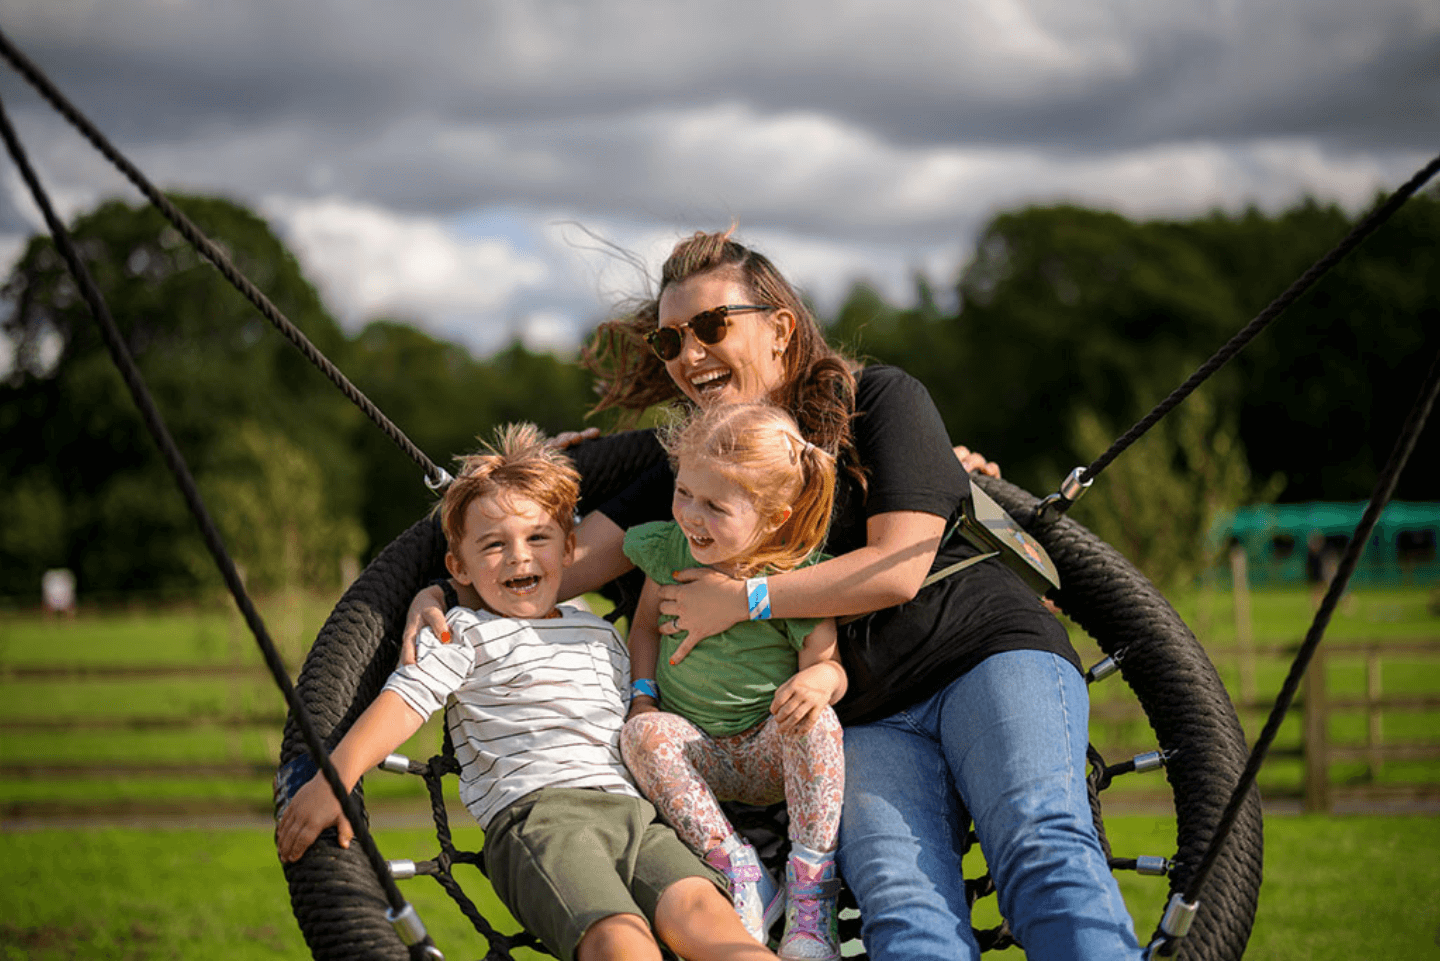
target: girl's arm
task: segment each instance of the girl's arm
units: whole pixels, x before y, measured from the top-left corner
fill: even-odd
[[[377,764],[419,730],[425,719],[408,705],[398,694],[388,690],[381,692],[345,735],[330,756],[347,791],[352,789],[366,771]],[[337,827],[340,847],[347,849],[354,833],[327,781],[322,776],[314,776],[297,791],[282,815],[276,830],[276,843],[281,861],[297,861],[321,832],[332,825]]]
[[[658,585],[647,577],[638,600],[635,614],[632,619],[627,641],[630,653],[631,679],[655,679],[659,652],[659,646],[657,593]],[[628,716],[659,710],[658,702],[646,695],[633,695]]]
[[[931,567],[948,523],[938,515],[915,511],[895,511],[874,515],[867,520],[867,545],[821,563],[767,578],[773,617],[836,617],[873,612],[914,599]],[[677,615],[677,619],[659,627],[664,634],[684,629],[690,633],[677,649],[676,660],[681,659],[701,640],[749,617],[744,583],[711,571],[689,570],[677,575],[677,584],[658,587],[660,613]]]
[[[826,619],[819,624],[806,639],[799,653],[797,672],[777,689],[770,709],[782,733],[802,732],[811,726],[823,708],[837,702],[846,692],[848,679],[839,657],[835,619]]]

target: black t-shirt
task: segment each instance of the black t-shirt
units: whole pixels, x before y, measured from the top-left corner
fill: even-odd
[[[848,693],[835,708],[842,722],[849,724],[878,720],[932,695],[992,654],[1007,650],[1032,649],[1058,653],[1079,669],[1079,661],[1063,628],[1023,581],[996,558],[963,569],[922,590],[912,601],[841,624],[840,652],[849,677]],[[919,511],[947,518],[953,525],[970,493],[969,477],[955,459],[946,427],[922,383],[896,367],[865,367],[858,379],[854,433],[856,451],[867,475],[868,495],[842,470],[825,551],[836,556],[864,545],[868,517],[892,511]],[[622,529],[668,516],[674,477],[663,462],[641,476],[629,489],[599,509]],[[938,552],[932,571],[980,553],[962,538],[951,534]]]

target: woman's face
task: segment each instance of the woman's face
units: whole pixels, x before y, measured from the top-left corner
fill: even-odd
[[[783,355],[794,329],[795,318],[788,309],[731,314],[724,339],[713,345],[702,344],[687,327],[678,357],[664,363],[670,376],[679,389],[695,403],[707,407],[713,404],[762,401],[785,381]],[[666,288],[659,301],[659,323],[661,327],[682,325],[700,312],[722,306],[756,303],[744,285],[725,272],[712,272],[695,276]]]

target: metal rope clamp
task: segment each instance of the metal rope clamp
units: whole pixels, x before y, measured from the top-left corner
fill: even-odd
[[[1037,521],[1049,521],[1052,510],[1063,514],[1093,483],[1093,479],[1082,480],[1088,468],[1084,466],[1074,468],[1062,483],[1058,492],[1046,496],[1036,508],[1035,517]]]

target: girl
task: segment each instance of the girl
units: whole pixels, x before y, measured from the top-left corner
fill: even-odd
[[[832,618],[770,620],[767,576],[817,562],[833,503],[836,464],[829,453],[805,441],[791,416],[766,403],[709,407],[669,433],[664,442],[676,471],[672,508],[673,520],[640,525],[627,532],[623,552],[647,574],[629,636],[634,694],[630,719],[622,733],[622,753],[639,786],[688,844],[729,877],[737,910],[760,942],[784,906],[787,920],[778,955],[790,959],[833,959],[839,956],[834,904],[839,887],[834,858],[843,791],[843,748],[839,723],[831,707],[847,689]],[[674,583],[673,572],[702,565],[746,583],[751,618],[711,638],[680,662],[673,656],[684,634],[661,634],[658,585]],[[752,847],[737,837],[716,799],[767,804],[787,801],[791,846],[784,903]]]

